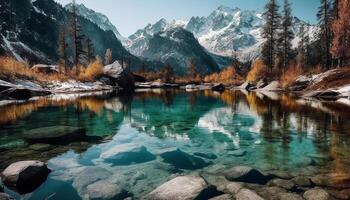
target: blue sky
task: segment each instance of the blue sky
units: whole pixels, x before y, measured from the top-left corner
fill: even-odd
[[[127,36],[131,35],[137,30],[146,26],[147,24],[155,22],[162,18],[170,20],[173,19],[188,19],[193,16],[207,16],[214,10],[221,5],[232,7],[238,7],[242,9],[255,10],[263,10],[265,3],[266,5],[267,0],[75,0],[79,3],[83,3],[88,7],[105,14],[116,27],[122,35]],[[317,22],[315,17],[320,0],[290,0],[293,6],[294,15],[308,22],[313,23]],[[70,0],[55,0],[64,5],[72,1]],[[281,5],[282,0],[279,0]]]

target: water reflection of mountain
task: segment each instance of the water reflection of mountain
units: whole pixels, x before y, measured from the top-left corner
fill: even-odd
[[[135,127],[142,131],[154,136],[161,138],[171,137],[174,138],[191,138],[193,133],[192,131],[197,125],[200,118],[211,109],[224,106],[222,103],[211,97],[205,97],[201,91],[186,93],[174,90],[166,91],[168,90],[161,90],[159,91],[149,91],[136,93],[134,101],[133,100],[130,116],[130,121],[133,127]]]

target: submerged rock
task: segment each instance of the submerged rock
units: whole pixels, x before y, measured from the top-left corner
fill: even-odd
[[[12,164],[5,169],[1,174],[1,178],[5,185],[16,190],[20,193],[23,194],[32,192],[34,190],[44,182],[51,171],[46,164],[40,161],[21,161]]]
[[[278,195],[278,199],[283,200],[303,200],[303,199],[300,195],[293,193],[283,192],[285,193],[279,193]]]
[[[110,181],[101,180],[87,186],[86,191],[86,196],[91,200],[107,200],[120,199],[124,199],[128,194],[125,190],[118,185],[114,183],[108,182]]]
[[[7,194],[5,193],[4,193],[0,193],[0,200],[16,200]]]
[[[163,184],[150,193],[144,199],[155,200],[192,200],[197,198],[208,186],[206,182],[203,178],[195,176],[181,176],[173,179]]]
[[[77,141],[86,139],[86,135],[85,130],[84,128],[65,126],[52,126],[50,127],[44,127],[30,130],[26,133],[24,135],[24,139],[30,143],[36,143],[55,144],[67,144],[73,141]]]
[[[292,179],[292,181],[297,185],[303,187],[308,187],[312,185],[311,181],[308,177],[302,176],[298,176]]]
[[[325,190],[318,188],[313,188],[315,189],[311,189],[305,192],[303,196],[306,200],[328,200],[330,199],[330,195]]]
[[[138,147],[124,151],[116,152],[116,154],[108,157],[108,158],[104,159],[109,163],[111,163],[115,166],[120,165],[127,165],[141,163],[148,162],[156,159],[156,156],[149,152],[146,147],[142,146],[140,147]]]
[[[273,176],[271,175],[265,175],[263,174],[259,171],[250,167],[244,166],[237,166],[225,171],[224,174],[227,179],[231,181],[234,181],[248,183],[265,184],[273,178]]]
[[[255,192],[251,190],[247,189],[243,189],[239,190],[239,191],[236,196],[235,195],[236,200],[265,200],[261,197]]]
[[[236,195],[243,187],[243,185],[239,183],[234,182],[230,182],[232,183],[227,184],[225,189],[224,190],[225,193],[230,193],[228,194]]]
[[[269,182],[268,183],[269,186],[277,186],[288,190],[292,190],[295,186],[294,182],[290,180],[278,179],[274,179]]]
[[[241,157],[245,156],[247,152],[244,150],[239,149],[239,150],[232,151],[227,154],[237,157]]]
[[[176,149],[178,150],[163,153],[160,155],[164,160],[167,163],[171,164],[177,168],[182,169],[188,169],[193,170],[202,168],[212,164],[212,162],[208,162],[199,157],[193,156],[184,152],[179,149]]]
[[[320,174],[311,178],[312,183],[316,185],[317,186],[329,187],[334,188],[339,188],[341,189],[346,188],[350,188],[350,175],[346,174],[342,174],[332,173],[330,174]]]
[[[87,186],[92,184],[98,181],[106,179],[112,175],[112,173],[103,168],[97,167],[88,167],[82,171],[74,178],[73,182],[73,186],[78,192],[82,192]]]
[[[47,151],[53,148],[53,146],[49,144],[45,144],[37,143],[39,144],[34,144],[29,146],[29,149],[36,151],[42,152],[43,151]]]
[[[197,152],[193,154],[196,156],[197,156],[208,159],[215,159],[218,157],[213,153],[205,153]]]

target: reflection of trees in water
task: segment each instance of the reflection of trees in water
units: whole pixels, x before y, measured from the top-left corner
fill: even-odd
[[[159,100],[163,102],[164,104],[165,105],[169,107],[169,106],[173,105],[174,99],[177,94],[179,94],[180,91],[179,90],[169,89],[149,89],[145,90],[138,91],[134,94],[135,96],[135,100],[139,100],[140,101],[145,105],[147,101],[152,100]]]
[[[350,134],[350,125],[348,122],[350,118],[350,108],[340,104],[332,102],[307,101],[296,97],[290,94],[282,94],[276,99],[272,99],[258,93],[253,92],[245,94],[239,91],[230,91],[226,93],[231,95],[233,101],[239,101],[246,104],[250,110],[255,112],[261,118],[262,122],[260,133],[267,143],[264,143],[266,160],[273,164],[276,155],[280,155],[277,144],[281,144],[281,148],[284,158],[288,158],[292,134],[296,134],[297,139],[301,142],[306,138],[308,134],[313,136],[313,145],[317,148],[317,152],[323,155],[329,155],[333,160],[335,171],[344,171],[350,163],[345,155],[349,155],[349,138],[343,139]],[[223,101],[229,106],[237,105],[237,103],[228,102],[224,95],[214,96]]]

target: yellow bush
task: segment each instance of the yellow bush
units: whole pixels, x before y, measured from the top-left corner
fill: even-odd
[[[266,65],[264,63],[261,59],[258,59],[253,62],[251,69],[248,74],[246,78],[246,80],[250,82],[251,83],[255,83],[261,79],[266,75],[267,69]]]
[[[236,73],[236,70],[231,66],[230,66],[218,73],[214,73],[206,76],[203,80],[207,83],[215,83],[232,84],[237,84],[241,82],[242,81],[242,77]]]
[[[288,66],[287,70],[283,73],[282,74],[280,78],[281,85],[285,88],[289,86],[293,83],[294,83],[297,78],[303,73],[303,71],[301,67],[297,65],[292,65],[292,64]]]
[[[0,74],[5,77],[10,79],[15,77],[26,78],[34,80],[38,79],[38,75],[29,68],[25,63],[21,62],[9,57],[0,57]]]
[[[84,70],[80,70],[80,72],[79,79],[85,81],[92,81],[98,79],[103,73],[103,65],[101,59],[96,59],[94,62],[90,63],[86,69]]]

